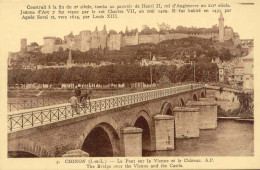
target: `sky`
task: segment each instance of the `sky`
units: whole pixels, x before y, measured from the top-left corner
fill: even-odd
[[[94,5],[92,1],[70,0],[62,1],[36,0],[32,1],[30,0],[24,1],[16,0],[10,1],[4,0],[0,0],[0,13],[1,31],[2,55],[6,58],[9,51],[16,52],[20,50],[20,38],[27,38],[27,43],[36,42],[40,45],[43,45],[43,36],[55,36],[63,38],[66,35],[72,31],[74,35],[79,34],[80,31],[85,30],[89,30],[94,31],[96,25],[100,31],[102,29],[105,23],[107,30],[113,29],[117,31],[125,31],[126,25],[130,30],[136,28],[140,31],[144,25],[158,29],[157,24],[163,22],[168,24],[174,28],[179,25],[190,27],[202,27],[209,28],[218,23],[219,13],[210,12],[208,13],[188,13],[180,14],[182,13],[173,14],[175,13],[163,14],[138,14],[134,15],[124,14],[120,14],[118,19],[98,19],[76,20],[21,20],[20,11],[22,9],[26,9],[26,5],[60,5],[58,4],[67,5],[78,5],[87,4]],[[231,5],[232,11],[228,13],[222,13],[225,19],[224,24],[233,28],[235,32],[239,33],[241,39],[254,38],[255,32],[255,23],[256,15],[254,5],[245,5],[237,4],[244,1],[238,1],[230,0],[222,2],[227,2]],[[196,0],[190,1],[181,1],[175,0],[170,1],[166,0],[160,1],[152,0],[154,1],[134,1],[136,0],[129,1],[125,0],[119,1],[112,0],[108,1],[103,1],[97,0],[94,4],[103,5],[120,4],[153,4],[157,3],[166,4],[201,4],[201,1]],[[202,1],[209,3],[218,3],[221,1],[208,0],[210,1]],[[243,0],[247,2],[250,0]]]

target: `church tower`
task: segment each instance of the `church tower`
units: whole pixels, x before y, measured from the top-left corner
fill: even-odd
[[[219,22],[219,42],[224,42],[224,18],[222,14],[222,11],[220,14],[219,20],[218,18]]]

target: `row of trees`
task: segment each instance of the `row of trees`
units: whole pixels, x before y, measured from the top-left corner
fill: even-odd
[[[36,70],[20,69],[13,69],[8,71],[8,85],[10,86],[19,84],[20,85],[24,85],[33,83],[42,84],[55,85],[59,85],[63,83],[67,84],[71,83],[76,84],[89,84],[87,83],[104,85],[113,84],[120,84],[125,83],[125,84],[141,82],[148,84],[150,83],[150,79],[151,67],[142,67],[138,65],[111,65],[109,66],[104,66],[97,68],[90,67],[82,68],[84,67],[60,68],[52,68]],[[179,68],[175,66],[169,66],[163,65],[161,66],[152,66],[152,71],[153,83],[164,83],[166,82],[161,80],[167,77],[168,81],[174,83],[180,82],[193,81],[194,75],[194,67],[191,65],[185,65]],[[202,62],[198,62],[195,67],[196,73],[196,82],[209,81],[217,81],[217,77],[218,69],[216,65]]]

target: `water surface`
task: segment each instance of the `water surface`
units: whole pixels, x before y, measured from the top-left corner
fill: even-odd
[[[164,157],[171,156],[254,156],[254,122],[231,120],[218,120],[218,125],[217,129],[213,130],[200,130],[200,138],[184,139],[176,139],[176,146],[175,150],[169,151],[165,151],[145,152],[143,156],[166,156]]]

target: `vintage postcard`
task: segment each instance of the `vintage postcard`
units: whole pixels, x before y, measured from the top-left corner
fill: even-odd
[[[6,170],[13,169],[231,169],[260,169],[259,130],[259,109],[258,80],[259,76],[257,67],[259,51],[259,4],[252,0],[205,1],[197,0],[192,1],[184,0],[124,1],[112,0],[108,1],[70,0],[65,1],[53,0],[38,1],[34,0],[0,0],[1,76],[1,123],[0,169]]]

